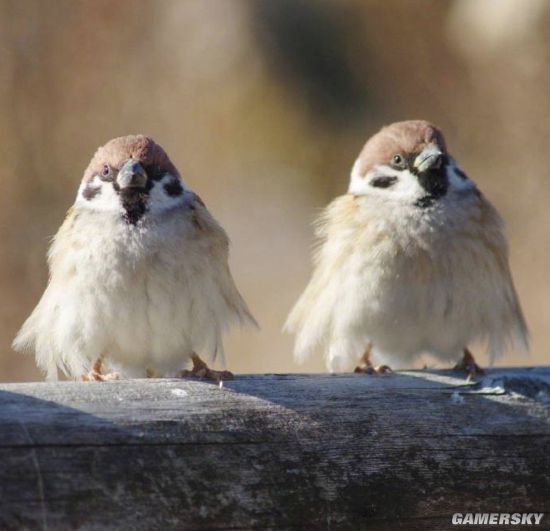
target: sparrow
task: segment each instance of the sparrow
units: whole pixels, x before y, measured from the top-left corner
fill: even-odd
[[[213,371],[199,356],[199,352],[224,359],[222,334],[233,323],[257,324],[236,287],[228,265],[229,240],[224,230],[209,212],[204,203],[186,184],[164,150],[149,136],[131,135],[113,139],[98,149],[84,173],[75,202],[54,238],[48,253],[49,283],[38,304],[13,341],[15,351],[35,351],[37,364],[46,374],[48,379],[57,379],[59,370],[69,377],[87,380],[105,380],[127,377],[196,375],[218,380],[231,377],[229,371]],[[192,364],[192,371],[184,369]]]
[[[394,123],[382,129],[367,141],[354,164],[347,194],[337,198],[324,210],[317,222],[318,245],[314,258],[314,269],[310,282],[289,315],[284,329],[296,334],[295,355],[298,362],[322,348],[329,371],[344,371],[356,365],[356,372],[377,373],[390,371],[388,363],[406,366],[423,353],[429,353],[445,363],[461,358],[456,368],[466,369],[470,377],[481,371],[469,349],[472,342],[485,342],[492,362],[511,344],[528,349],[528,332],[510,272],[507,243],[500,214],[460,168],[449,153],[442,131],[427,121],[414,120]],[[385,363],[375,368],[370,355],[375,355]]]

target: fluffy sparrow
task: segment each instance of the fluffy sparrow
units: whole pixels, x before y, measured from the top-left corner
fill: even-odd
[[[446,362],[462,356],[461,366],[471,374],[479,369],[467,346],[474,341],[486,341],[492,362],[512,342],[527,349],[527,329],[510,273],[507,244],[498,212],[449,155],[442,132],[426,121],[404,121],[385,127],[367,142],[353,166],[348,193],[334,200],[318,220],[319,247],[315,256],[311,281],[288,317],[286,329],[297,334],[294,356],[300,361],[318,348],[324,349],[329,371],[346,370],[358,364],[357,372],[384,372],[388,366],[373,367],[370,358],[371,349],[385,362],[407,365],[425,351]]]
[[[120,375],[131,377],[174,375],[191,361],[194,370],[183,372],[217,379],[231,376],[227,371],[212,371],[198,356],[198,352],[223,359],[222,333],[233,323],[255,323],[232,278],[228,265],[228,238],[199,197],[188,188],[163,149],[149,137],[138,135],[116,138],[98,149],[85,172],[74,204],[56,235],[49,251],[50,280],[41,300],[12,343],[17,351],[35,351],[38,366],[46,372],[49,379],[57,379],[58,369],[70,377],[99,380],[116,378]]]

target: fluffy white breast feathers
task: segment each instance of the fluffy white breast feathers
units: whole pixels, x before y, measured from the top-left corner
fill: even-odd
[[[527,330],[509,269],[507,246],[499,214],[449,155],[442,132],[427,122],[418,120],[396,123],[384,128],[367,142],[353,167],[348,194],[332,201],[318,221],[319,242],[311,281],[288,317],[285,329],[296,334],[295,354],[298,361],[318,350],[324,351],[329,370],[347,370],[355,365],[371,372],[370,349],[383,361],[408,366],[424,351],[446,362],[462,354],[470,368],[476,365],[467,347],[473,342],[486,342],[492,360],[511,344],[527,347]]]
[[[102,367],[126,376],[177,374],[191,359],[195,370],[217,377],[198,357],[197,352],[204,352],[212,358],[218,355],[223,358],[222,334],[232,323],[255,323],[233,280],[228,266],[228,237],[197,195],[188,188],[163,149],[150,138],[142,135],[135,135],[113,139],[97,151],[84,174],[75,203],[55,237],[49,253],[50,281],[38,305],[13,342],[16,350],[35,352],[38,365],[52,378],[57,377],[58,368],[73,378],[89,375],[92,379],[103,379]]]

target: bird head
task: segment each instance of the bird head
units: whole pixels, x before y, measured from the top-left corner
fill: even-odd
[[[175,207],[183,201],[183,195],[186,188],[177,170],[165,152],[152,138],[141,135],[131,135],[112,139],[97,150],[84,174],[75,205],[92,210],[118,212],[129,224],[137,224],[145,215],[159,213]]]
[[[349,192],[356,195],[375,195],[391,201],[408,203],[420,208],[430,207],[453,190],[475,189],[475,185],[459,170],[447,151],[445,139],[441,131],[436,127],[428,122],[420,120],[413,120],[394,123],[384,128],[368,140],[355,163],[352,171]]]

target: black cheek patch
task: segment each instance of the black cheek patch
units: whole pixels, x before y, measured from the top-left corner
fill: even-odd
[[[386,188],[390,187],[396,183],[398,179],[394,176],[383,176],[381,177],[376,177],[371,180],[370,183],[371,186],[381,188]]]
[[[169,182],[164,184],[164,189],[167,194],[171,197],[175,197],[180,196],[183,192],[183,188],[179,180],[178,179],[174,179]]]
[[[92,186],[91,184],[87,184],[82,193],[83,197],[87,200],[89,201],[91,200],[99,194],[101,193],[101,187],[99,186]]]

